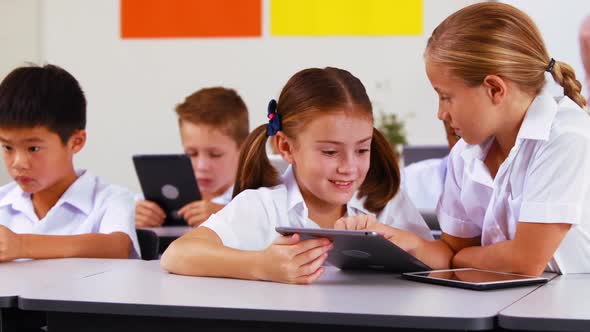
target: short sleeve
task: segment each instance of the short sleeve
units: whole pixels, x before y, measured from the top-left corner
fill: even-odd
[[[123,191],[110,195],[104,203],[105,211],[102,217],[98,231],[99,233],[108,234],[115,232],[123,232],[129,236],[133,245],[133,251],[129,257],[132,258],[140,258],[140,251],[135,226],[134,216],[135,204],[134,196],[131,192]]]
[[[472,238],[481,235],[481,228],[472,222],[468,216],[461,200],[462,190],[462,184],[465,164],[462,155],[461,155],[467,144],[461,139],[453,148],[447,160],[446,174],[442,193],[437,205],[436,212],[440,227],[443,232],[456,237],[465,238]]]
[[[525,222],[548,223],[559,223],[580,224],[584,205],[590,202],[584,202],[584,198],[588,196],[590,188],[590,140],[585,136],[578,133],[565,133],[542,145],[536,152],[534,158],[527,170],[523,189],[519,220]]]
[[[234,198],[231,202],[218,212],[210,216],[200,227],[206,227],[214,231],[219,237],[225,246],[241,250],[260,250],[266,248],[272,240],[271,236],[275,235],[274,225],[271,221],[267,210],[272,206],[272,202],[266,202],[264,197],[259,190],[246,190]]]

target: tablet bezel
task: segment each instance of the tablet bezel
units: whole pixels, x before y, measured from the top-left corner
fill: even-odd
[[[371,231],[321,229],[305,228],[282,227],[276,227],[275,230],[282,235],[299,234],[302,239],[323,237],[331,239],[335,247],[328,254],[327,262],[341,269],[364,269],[384,271],[399,273],[414,271],[425,271],[432,270],[426,264],[375,232]],[[343,254],[343,251],[368,252],[371,254],[371,258],[364,259]]]
[[[517,287],[530,286],[545,283],[549,281],[549,279],[544,277],[538,277],[519,274],[472,268],[458,268],[456,269],[449,269],[415,272],[402,273],[402,277],[409,280],[440,285],[475,290],[486,290],[506,288]],[[427,276],[427,274],[438,272],[447,272],[464,271],[467,270],[478,271],[504,275],[511,275],[521,277],[526,277],[526,279],[517,279],[496,281],[480,282],[473,282],[440,278]]]
[[[202,196],[193,170],[191,161],[189,156],[185,154],[135,154],[132,158],[137,176],[145,199],[154,201],[163,209],[166,214],[166,218],[162,226],[172,226],[187,225],[186,221],[182,218],[174,216],[174,213],[184,205],[193,201],[201,200]],[[156,192],[154,188],[151,188],[154,182],[172,184],[179,190],[178,203],[165,197],[160,191]],[[146,166],[150,163],[167,164],[166,168],[170,172],[157,172]],[[162,181],[163,178],[169,178],[173,181]]]

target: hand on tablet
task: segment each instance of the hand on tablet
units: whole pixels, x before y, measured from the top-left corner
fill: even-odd
[[[415,249],[419,246],[422,240],[419,237],[412,233],[396,228],[380,223],[373,215],[357,215],[356,216],[344,217],[337,220],[334,226],[334,229],[348,230],[363,230],[374,231],[412,255]]]
[[[213,214],[217,212],[222,209],[224,205],[214,203],[208,200],[201,200],[192,202],[182,207],[177,213],[187,222],[189,226],[196,227],[205,221]]]
[[[135,223],[136,227],[160,227],[163,223],[166,217],[165,212],[161,209],[159,205],[154,202],[146,200],[141,200],[136,203],[135,214]]]
[[[302,284],[310,284],[319,278],[324,270],[322,266],[328,256],[327,252],[333,247],[329,239],[323,238],[318,238],[305,240],[301,241],[299,234],[294,234],[289,236],[280,236],[267,248],[261,253],[264,257],[261,265],[262,269],[262,279],[278,282]]]
[[[384,237],[389,240],[394,236],[395,229],[379,222],[377,220],[374,216],[368,215],[355,215],[357,216],[345,217],[341,218],[336,221],[334,225],[334,229],[345,230],[368,230],[376,232]]]

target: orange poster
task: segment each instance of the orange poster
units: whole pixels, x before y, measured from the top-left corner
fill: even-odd
[[[202,37],[254,37],[261,36],[262,30],[262,0],[120,0],[121,12],[121,38],[179,38]]]

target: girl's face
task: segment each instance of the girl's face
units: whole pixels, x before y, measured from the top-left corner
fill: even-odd
[[[490,98],[488,88],[483,85],[472,87],[466,85],[464,81],[454,76],[445,68],[427,61],[426,64],[426,71],[431,84],[439,96],[439,106],[438,115],[439,119],[445,121],[457,135],[462,137],[468,144],[478,144],[483,142],[493,134],[496,121],[495,116],[498,112],[494,112]]]
[[[239,159],[239,147],[235,141],[230,137],[217,128],[203,124],[195,124],[184,120],[180,125],[180,130],[181,138],[185,153],[190,156],[194,172],[198,182],[199,188],[205,199],[209,199],[221,195],[234,183]]]
[[[364,181],[370,165],[370,150],[373,131],[373,121],[365,116],[340,112],[329,112],[311,121],[301,132],[297,133],[296,140],[286,139],[289,149],[280,149],[285,159],[294,166],[297,182],[308,207],[340,208],[349,201]]]

